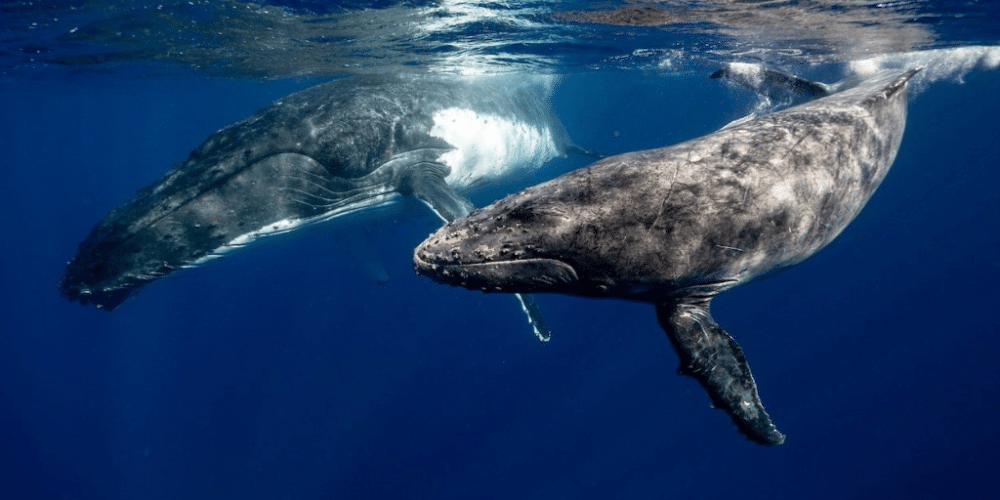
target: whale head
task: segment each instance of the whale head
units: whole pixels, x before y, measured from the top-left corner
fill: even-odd
[[[611,229],[607,221],[599,221],[600,213],[592,210],[604,202],[599,192],[585,189],[573,175],[536,186],[503,199],[446,225],[428,237],[414,252],[414,264],[416,272],[439,282],[486,292],[519,293],[560,293],[585,296],[618,296],[634,298],[639,285],[628,276],[654,276],[659,273],[624,271],[643,260],[621,252],[624,247],[615,241],[630,232],[627,225]],[[618,262],[618,266],[607,266],[608,261]]]

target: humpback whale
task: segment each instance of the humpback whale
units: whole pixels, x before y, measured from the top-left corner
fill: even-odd
[[[68,265],[58,288],[67,298],[108,310],[114,309],[141,287],[179,269],[193,267],[266,236],[284,233],[305,225],[389,207],[409,194],[427,205],[445,221],[470,213],[472,205],[462,193],[492,181],[514,178],[576,148],[546,102],[545,81],[496,77],[466,80],[421,78],[354,76],[322,84],[278,100],[244,120],[224,128],[207,138],[187,159],[97,223]],[[522,304],[535,321],[540,321],[531,298],[522,297]],[[546,326],[535,323],[536,334],[547,336]]]
[[[711,316],[710,304],[715,295],[778,269],[798,263],[830,243],[859,212],[885,177],[898,151],[906,123],[906,83],[919,69],[880,76],[847,89],[779,112],[737,123],[711,134],[673,146],[617,155],[509,196],[442,227],[414,250],[415,271],[440,282],[486,292],[557,293],[589,297],[609,297],[654,303],[658,321],[680,358],[680,373],[695,378],[706,390],[715,407],[726,410],[739,430],[751,440],[764,445],[780,445],[785,439],[765,410],[742,348]]]

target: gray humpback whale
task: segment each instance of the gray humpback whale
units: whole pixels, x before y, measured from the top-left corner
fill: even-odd
[[[565,131],[548,106],[539,81],[503,77],[481,78],[462,81],[416,78],[351,77],[316,86],[276,101],[244,120],[210,135],[185,161],[106,216],[93,229],[67,267],[58,288],[67,298],[109,310],[116,308],[137,289],[177,269],[195,266],[265,236],[286,232],[308,224],[354,214],[369,213],[400,201],[402,196],[412,195],[426,204],[445,221],[470,213],[473,205],[460,193],[484,183],[518,176],[573,148]],[[534,306],[531,298],[523,298],[526,310]]]
[[[680,357],[680,373],[696,378],[707,391],[715,407],[726,410],[740,431],[756,443],[778,445],[785,440],[764,409],[742,348],[712,317],[709,304],[716,294],[772,271],[802,261],[832,241],[859,212],[886,175],[899,148],[905,126],[907,82],[917,70],[872,79],[852,88],[786,110],[727,127],[715,133],[670,147],[618,155],[509,196],[439,229],[415,250],[414,263],[417,272],[443,283],[490,292],[550,292],[592,297],[612,297],[654,303],[658,319]]]

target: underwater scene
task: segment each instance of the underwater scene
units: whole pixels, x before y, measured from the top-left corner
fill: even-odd
[[[1000,296],[1000,180],[1000,8],[991,2],[741,1],[159,1],[77,1],[0,3],[0,126],[3,241],[0,263],[0,499],[577,499],[606,498],[887,499],[989,498],[995,495],[994,465],[1000,458],[1000,362],[995,310]]]

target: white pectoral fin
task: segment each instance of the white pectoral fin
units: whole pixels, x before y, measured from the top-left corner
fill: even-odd
[[[469,214],[474,208],[473,204],[446,182],[445,178],[450,171],[449,167],[441,163],[429,162],[422,162],[413,166],[408,178],[408,187],[410,192],[434,211],[443,221],[447,222]]]
[[[551,340],[551,331],[547,323],[542,315],[539,307],[533,295],[527,294],[514,294],[519,301],[530,325],[532,326],[535,336],[542,342],[547,342]]]

